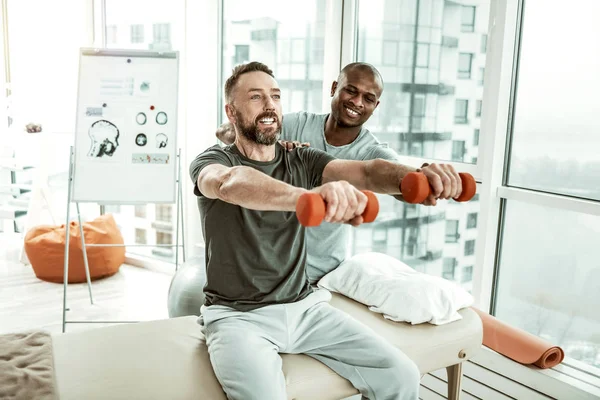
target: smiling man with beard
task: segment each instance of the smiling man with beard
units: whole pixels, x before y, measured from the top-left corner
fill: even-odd
[[[306,277],[306,228],[301,226],[294,212],[298,198],[309,191],[319,194],[327,204],[325,221],[360,225],[368,197],[356,188],[397,195],[404,170],[397,164],[383,160],[361,161],[339,160],[316,148],[297,148],[289,152],[278,143],[281,127],[281,92],[271,70],[262,63],[253,62],[236,67],[225,85],[226,113],[236,132],[235,142],[223,148],[217,145],[206,150],[191,163],[190,172],[198,202],[206,248],[206,270],[205,301],[198,321],[205,336],[214,372],[229,399],[282,400],[288,398],[280,353],[303,353],[317,359],[348,380],[368,399],[413,400],[418,398],[419,372],[415,364],[401,351],[343,312],[328,305],[332,295],[325,290],[313,288]],[[440,196],[446,189],[440,180],[432,189]],[[460,194],[455,186],[449,192],[454,197]]]

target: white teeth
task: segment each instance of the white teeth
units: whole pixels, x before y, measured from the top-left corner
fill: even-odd
[[[358,113],[353,110],[352,110],[348,108],[346,108],[347,112],[350,114],[356,116],[354,115],[358,115]]]
[[[260,122],[264,124],[271,124],[275,122],[276,121],[272,118],[264,118],[266,119],[261,119]]]

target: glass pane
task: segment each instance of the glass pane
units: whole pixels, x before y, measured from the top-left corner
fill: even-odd
[[[116,0],[106,0],[106,31],[108,48],[131,49],[143,49],[163,51],[184,51],[185,19],[185,0],[175,0],[167,3],[159,0],[134,0],[125,2]],[[148,205],[122,206],[113,212],[126,244],[131,243],[155,245],[156,244],[175,244],[175,238],[176,216],[174,203],[163,205]],[[175,262],[175,252],[173,247],[128,247],[126,252],[160,259],[169,262]],[[236,52],[236,57],[245,58],[244,48],[240,47]],[[180,101],[180,112],[184,109]],[[106,212],[112,212],[107,206]]]
[[[429,63],[429,45],[425,44],[418,44],[417,47],[417,56],[416,65],[419,67],[427,67]]]
[[[481,121],[475,117],[475,103],[481,98],[482,72],[486,59],[486,53],[481,51],[480,44],[486,40],[490,0],[479,0],[476,6],[464,7],[456,2],[436,0],[423,1],[407,0],[359,0],[357,47],[357,60],[376,65],[386,85],[378,109],[365,125],[372,132],[401,154],[440,160],[447,160],[476,163],[479,145],[473,141],[473,131],[480,128]],[[414,113],[419,111],[419,97],[427,96],[435,104],[430,108],[436,111],[425,120]],[[466,157],[454,158],[453,143],[457,141],[464,142]],[[397,63],[391,64],[395,55],[391,43],[398,43]],[[462,103],[459,110],[454,109],[458,94]],[[468,33],[463,31],[468,24]],[[455,111],[460,112],[455,119]],[[474,106],[467,108],[469,102]]]
[[[475,19],[476,7],[472,6],[462,6],[461,27],[462,32],[474,32]]]
[[[8,20],[7,35],[0,34],[3,41],[0,48],[3,52],[0,83],[0,119],[0,138],[0,158],[14,157],[17,164],[35,168],[16,173],[15,179],[17,183],[36,184],[35,180],[47,175],[48,193],[52,206],[51,213],[46,210],[32,220],[36,224],[63,224],[66,218],[67,180],[69,149],[74,140],[75,114],[77,94],[79,48],[93,46],[87,34],[89,26],[85,2],[71,1],[68,6],[69,13],[65,13],[65,7],[57,6],[55,2],[41,2],[34,0],[5,2]],[[17,219],[15,228],[22,233],[28,218],[24,211],[22,216]],[[31,193],[25,194],[17,200],[25,203],[25,209]],[[25,127],[30,124],[34,125],[37,132],[29,134]],[[0,203],[4,203],[13,196],[0,194]],[[6,171],[2,176],[2,184],[11,181]],[[88,206],[82,205],[80,209],[83,216],[87,216]],[[0,224],[8,228],[9,220],[1,220]],[[10,64],[6,70],[4,64],[8,60]],[[70,217],[76,217],[73,211]]]
[[[351,254],[366,252],[381,252],[401,260],[416,270],[455,281],[468,291],[472,291],[472,271],[465,267],[472,267],[475,262],[475,242],[477,230],[471,221],[479,214],[479,205],[478,196],[466,203],[459,203],[452,201],[440,201],[436,207],[428,207],[403,203],[390,196],[378,195],[380,203],[380,212],[377,219],[372,223],[362,225],[356,228],[349,228],[351,232]]]
[[[471,77],[472,54],[468,53],[459,53],[458,74],[458,78],[463,79],[470,79]]]
[[[455,123],[458,124],[467,124],[468,122],[468,100],[461,99],[457,99],[455,102]],[[454,160],[455,158],[453,155],[452,159]]]
[[[88,47],[93,44],[87,41],[86,2],[70,1],[66,7],[59,6],[54,2],[42,2],[34,0],[7,1],[7,12],[9,20],[7,40],[10,53],[10,81],[11,95],[8,100],[9,108],[8,115],[12,122],[11,133],[13,137],[25,131],[25,126],[31,123],[40,125],[44,134],[69,134],[71,142],[75,123],[75,115],[77,95],[78,65],[79,47]],[[2,97],[6,94],[2,84]],[[0,134],[4,134],[5,130],[1,129]],[[65,8],[70,12],[65,14]],[[67,144],[67,158],[69,148]],[[62,163],[68,167],[68,163]]]
[[[600,26],[596,23],[600,15],[600,2],[589,0],[574,0],[566,8],[558,3],[539,0],[528,0],[525,4],[521,51],[509,177],[509,185],[600,200],[600,159],[597,154],[600,143],[600,120],[598,116],[598,94],[600,90],[600,47],[596,44],[600,33]],[[561,20],[561,30],[556,28],[556,20]]]
[[[275,0],[263,0],[250,2],[246,0],[225,0],[223,23],[224,44],[222,50],[223,81],[221,87],[236,65],[249,61],[261,61],[272,69],[284,94],[281,101],[284,113],[304,110],[314,112],[322,112],[322,96],[326,0],[314,0],[302,2],[283,2]],[[377,49],[371,47],[374,56],[381,60],[383,45],[380,41]],[[235,56],[236,47],[246,46],[245,59]],[[225,120],[225,113],[221,110],[221,120]]]
[[[524,203],[511,200],[507,203],[501,253],[496,301],[496,316],[504,321],[550,341],[564,349],[567,356],[600,368],[600,268],[600,247],[600,217]]]
[[[386,41],[382,44],[384,45],[383,50],[383,64],[388,65],[395,65],[397,62],[397,58],[398,42],[394,41]]]

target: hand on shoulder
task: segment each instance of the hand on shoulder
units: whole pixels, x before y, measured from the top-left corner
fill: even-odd
[[[291,151],[296,148],[299,147],[310,147],[310,143],[306,142],[302,143],[298,141],[293,141],[279,140],[279,142],[283,147],[287,149],[287,151]]]

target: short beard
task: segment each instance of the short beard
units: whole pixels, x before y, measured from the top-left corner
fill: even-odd
[[[236,118],[238,122],[237,126],[239,133],[249,140],[258,144],[269,146],[275,144],[279,139],[281,132],[281,126],[278,118],[276,114],[267,112],[258,116],[255,122],[245,125],[243,117],[236,109]],[[274,124],[278,124],[275,132],[272,136],[259,130],[257,121],[267,117],[271,117],[275,119]]]

